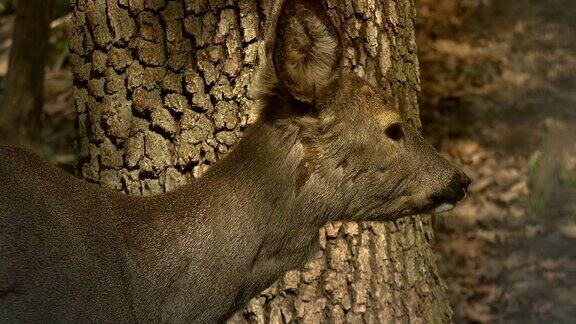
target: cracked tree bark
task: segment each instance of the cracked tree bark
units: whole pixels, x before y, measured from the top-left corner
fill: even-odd
[[[230,150],[252,118],[252,100],[249,95],[251,76],[263,59],[263,27],[273,5],[265,0],[76,0],[70,36],[71,59],[75,80],[75,102],[78,112],[80,174],[90,181],[134,195],[147,195],[171,190],[200,175]],[[231,322],[429,322],[450,322],[451,312],[442,283],[438,276],[432,251],[433,233],[429,216],[421,216],[384,224],[363,223],[329,224],[321,233],[322,253],[302,269],[289,272],[284,278],[252,300],[248,306],[232,318]],[[413,123],[419,124],[416,96],[419,81],[413,24],[415,14],[413,0],[328,0],[329,11],[335,23],[340,26],[348,43],[345,56],[347,65],[382,88],[392,104],[401,108]]]

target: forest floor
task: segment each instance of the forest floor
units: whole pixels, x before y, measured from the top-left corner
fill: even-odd
[[[512,1],[468,0],[420,0],[417,32],[422,79],[421,114],[426,135],[447,155],[463,167],[473,180],[469,197],[447,217],[439,219],[437,227],[437,249],[441,274],[447,284],[456,322],[483,323],[576,323],[576,2],[572,0],[516,0]]]
[[[473,181],[469,197],[448,215],[439,217],[437,223],[437,249],[441,274],[447,285],[454,312],[454,318],[457,323],[535,322],[576,323],[576,0],[516,0],[508,1],[486,0],[418,0],[417,32],[422,83],[421,114],[426,137],[470,175]],[[53,25],[52,54],[46,78],[41,153],[54,163],[71,170],[75,160],[75,113],[72,103],[72,76],[65,63],[64,28],[58,22]],[[7,66],[13,16],[0,14],[0,97]]]

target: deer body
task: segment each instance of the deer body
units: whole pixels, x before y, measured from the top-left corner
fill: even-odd
[[[0,260],[7,260],[0,265],[0,322],[32,322],[47,319],[58,321],[135,322],[205,322],[220,320],[269,285],[283,273],[307,260],[319,229],[327,220],[333,210],[319,204],[311,205],[295,194],[295,178],[285,177],[287,173],[295,173],[301,154],[294,149],[295,137],[284,138],[263,124],[254,127],[234,152],[204,177],[174,192],[150,197],[131,197],[103,189],[67,175],[24,150],[7,147],[0,148],[0,235],[1,239]],[[311,222],[302,208],[317,213]],[[272,145],[261,141],[279,141]]]
[[[0,322],[221,322],[289,270],[303,264],[314,253],[319,228],[329,221],[385,221],[408,215],[449,208],[464,196],[469,179],[425,142],[412,123],[403,119],[397,108],[390,107],[377,88],[342,67],[343,44],[321,3],[311,0],[286,0],[279,11],[268,62],[262,73],[259,98],[263,108],[259,119],[227,156],[218,162],[202,177],[175,191],[150,197],[131,197],[86,183],[50,166],[35,156],[20,149],[0,146]]]

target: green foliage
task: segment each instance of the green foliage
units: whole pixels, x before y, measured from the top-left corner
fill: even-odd
[[[530,173],[530,174],[534,174],[536,171],[538,167],[538,164],[540,156],[539,155],[535,155],[531,157],[528,162]]]
[[[61,7],[69,7],[71,5],[70,0],[52,0],[54,1],[56,6]],[[3,0],[0,0],[1,1]]]
[[[0,16],[11,13],[14,9],[13,1],[11,0],[0,0]]]
[[[552,199],[557,199],[568,192],[572,192],[576,186],[576,171],[569,168],[563,163],[559,153],[550,151],[546,151],[541,155],[536,155],[531,158],[528,163],[530,172],[529,174],[530,182],[530,192],[529,203],[532,210],[537,213],[543,211],[550,203]]]
[[[49,145],[39,144],[36,148],[39,155],[47,159],[51,159],[55,154],[54,149],[50,146]]]
[[[561,169],[563,170],[560,170],[558,175],[561,184],[570,187],[575,187],[576,189],[576,172],[569,170],[565,169]]]
[[[547,198],[540,194],[531,194],[529,200],[530,206],[533,211],[541,211],[546,204],[547,200]]]
[[[65,52],[67,51],[69,46],[68,43],[67,39],[59,39],[53,46],[54,50],[59,53]]]

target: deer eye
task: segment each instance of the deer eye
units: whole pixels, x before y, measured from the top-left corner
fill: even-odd
[[[404,133],[402,129],[402,127],[400,123],[394,123],[392,124],[386,128],[385,132],[387,136],[391,139],[395,141],[399,141],[404,137]]]

